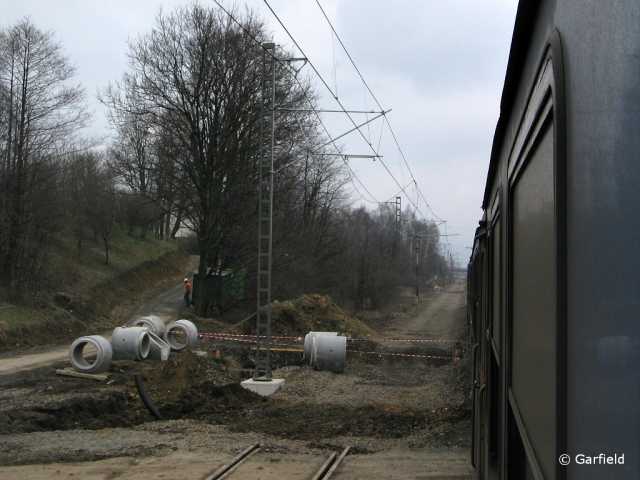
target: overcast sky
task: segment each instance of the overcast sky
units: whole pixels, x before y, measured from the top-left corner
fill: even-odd
[[[447,232],[461,235],[449,237],[453,254],[460,265],[466,263],[479,215],[493,133],[499,112],[499,103],[518,0],[320,0],[327,13],[373,91],[385,109],[393,109],[388,115],[420,187],[436,214],[447,220]],[[127,40],[150,30],[159,9],[169,10],[190,1],[174,0],[56,0],[0,0],[4,27],[27,15],[41,28],[53,31],[77,70],[77,79],[86,88],[89,107],[94,115],[88,134],[105,137],[110,134],[103,110],[96,98],[97,90],[120,78],[127,67]],[[270,0],[272,6],[348,109],[376,109],[333,35],[314,0]],[[377,201],[386,201],[400,190],[380,164],[367,159],[351,159],[352,166]],[[402,187],[412,180],[386,128],[382,134],[380,153]],[[264,18],[277,43],[292,48],[291,42],[272,17],[261,0],[247,0],[246,4]],[[365,142],[356,134],[344,139],[345,152],[357,154],[371,153]],[[334,114],[325,114],[332,135],[338,136],[350,127],[348,121]],[[363,130],[376,146],[380,138],[381,124],[379,119]],[[336,104],[318,82],[323,108],[337,108]],[[405,190],[415,204],[415,189],[410,187]],[[428,217],[432,215],[421,201],[418,208]],[[354,205],[364,202],[354,190]],[[223,4],[232,8],[234,2],[227,0]],[[403,198],[403,208],[410,204]],[[202,5],[215,4],[202,0]]]

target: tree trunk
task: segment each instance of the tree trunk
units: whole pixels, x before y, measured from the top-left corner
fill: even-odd
[[[207,303],[204,297],[204,284],[202,280],[206,277],[207,264],[206,247],[207,242],[199,239],[199,253],[200,251],[198,270],[198,281],[194,283],[192,294],[197,300],[195,304],[196,313],[200,316],[206,316],[206,309]]]
[[[170,213],[166,213],[164,219],[165,219],[163,231],[163,239],[167,241],[170,237],[171,221],[171,215]]]
[[[110,258],[110,245],[108,236],[103,236],[103,241],[105,253],[105,264],[109,266]]]
[[[181,226],[182,220],[182,210],[180,209],[177,214],[176,218],[170,237],[171,239],[175,239],[176,235],[179,230]]]

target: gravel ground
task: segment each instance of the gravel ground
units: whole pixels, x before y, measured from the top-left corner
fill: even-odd
[[[276,452],[298,455],[319,455],[350,445],[355,456],[389,452],[440,451],[458,452],[456,462],[464,462],[470,436],[470,415],[463,367],[450,361],[429,362],[422,359],[385,359],[349,354],[347,370],[342,374],[315,371],[306,367],[288,366],[275,371],[273,376],[285,378],[285,387],[267,401],[237,388],[238,374],[232,372],[239,364],[183,353],[164,365],[148,363],[118,365],[110,384],[54,376],[53,371],[57,365],[0,378],[0,465],[22,465],[96,461],[123,457],[145,459],[200,452],[204,455],[232,456],[248,444],[259,443]],[[407,325],[424,335],[433,318],[437,318],[440,336],[447,321],[456,326],[464,320],[460,297],[448,294],[444,299],[437,298],[436,306],[422,305]],[[132,373],[144,373],[152,397],[169,419],[155,422],[142,405],[133,387]],[[402,325],[392,324],[393,335],[402,334]],[[406,314],[393,317],[403,324],[407,322]]]
[[[357,358],[351,361],[344,374],[336,374],[329,372],[321,372],[298,366],[285,367],[276,371],[275,375],[286,379],[286,388],[275,394],[274,399],[305,403],[311,401],[316,404],[327,404],[349,407],[366,405],[413,410],[427,410],[463,404],[463,392],[454,388],[454,368],[451,364],[438,367],[430,366],[418,361],[411,361],[410,366],[405,362],[384,363],[373,365]]]

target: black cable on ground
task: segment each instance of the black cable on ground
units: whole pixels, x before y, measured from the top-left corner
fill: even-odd
[[[134,377],[135,382],[138,393],[143,403],[150,413],[157,419],[162,419],[162,416],[159,410],[149,397],[144,386],[142,375],[136,374]]]

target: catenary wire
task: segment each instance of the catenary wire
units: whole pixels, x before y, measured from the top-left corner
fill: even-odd
[[[294,73],[293,77],[297,84],[301,89],[306,100],[319,122],[325,133],[348,169],[350,178],[354,187],[363,200],[370,203],[379,203],[375,196],[368,189],[353,170],[346,159],[344,155],[333,139],[312,101],[307,94],[306,90],[297,76],[297,73],[289,64],[267,50],[262,44],[238,19],[217,0],[213,0],[216,5],[235,23],[239,26],[252,41],[262,49],[274,58],[274,60],[284,65]],[[355,179],[373,200],[366,199],[357,188],[353,179]]]
[[[376,157],[380,157],[375,149],[335,93],[313,63],[307,56],[304,51],[283,22],[273,9],[267,0],[263,0],[265,4],[290,39],[303,56],[307,59],[307,62],[321,82],[347,116],[363,140],[365,141]],[[426,217],[419,207],[410,197],[389,168],[383,160],[379,158],[380,163],[392,179],[405,195],[407,199],[421,216],[426,219]]]
[[[383,110],[380,102],[368,84],[342,40],[321,4],[319,0],[315,0],[322,14],[332,30],[334,34],[362,82],[365,87],[378,107]],[[442,218],[437,215],[426,199],[416,180],[405,154],[402,148],[387,116],[384,114],[384,120],[388,127],[394,142],[409,173],[415,184],[420,196],[427,207],[434,217],[442,222]]]

